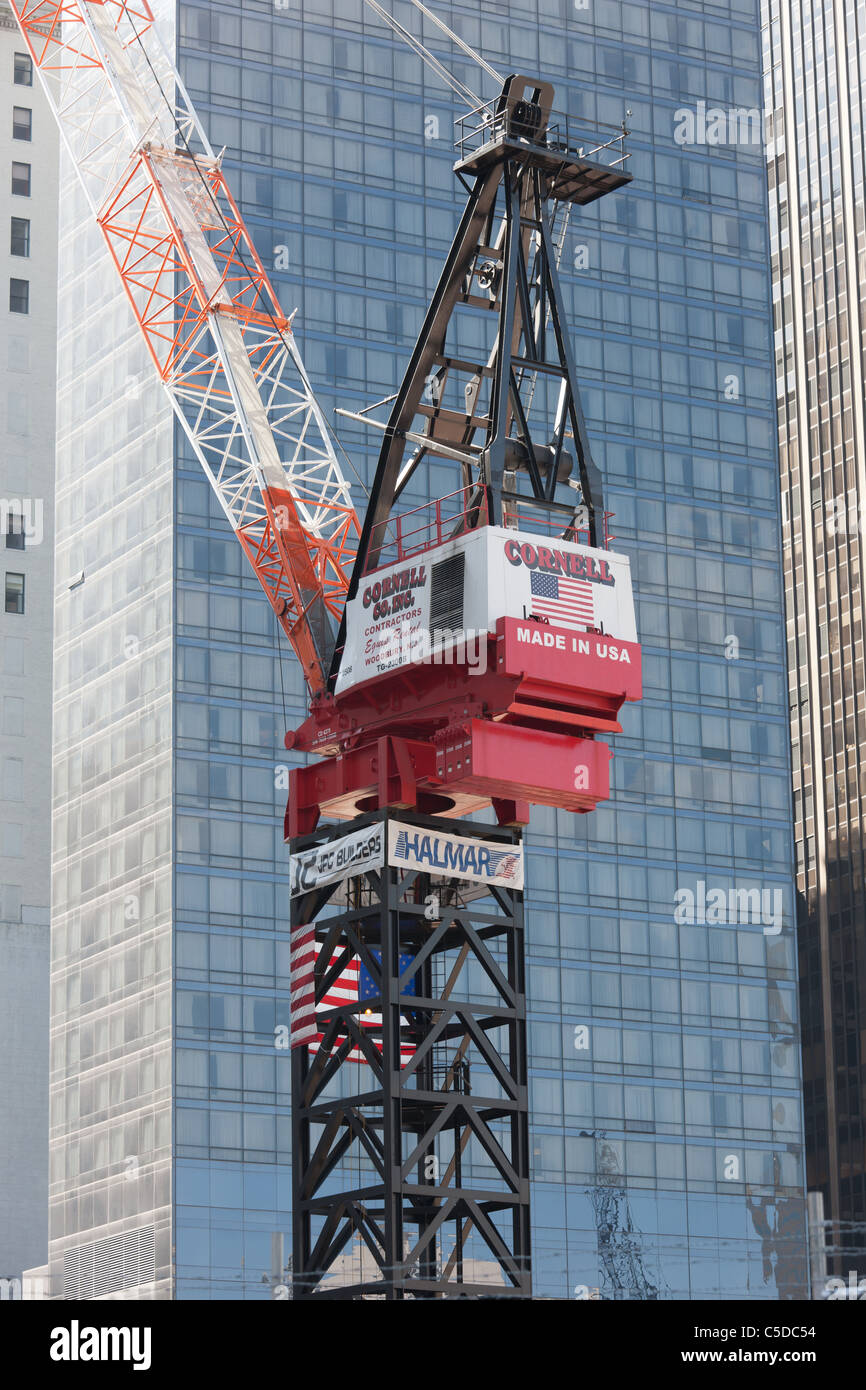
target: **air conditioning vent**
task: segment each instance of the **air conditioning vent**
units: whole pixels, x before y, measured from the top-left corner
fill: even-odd
[[[152,1282],[155,1277],[155,1233],[152,1224],[127,1233],[69,1249],[64,1253],[64,1299],[89,1300]]]
[[[431,567],[430,634],[439,629],[463,630],[465,553],[461,551]]]

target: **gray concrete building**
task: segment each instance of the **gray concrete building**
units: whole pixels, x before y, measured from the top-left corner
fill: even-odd
[[[54,122],[34,76],[24,43],[8,5],[0,3],[0,178],[3,182],[2,277],[0,288],[0,543],[4,603],[0,618],[0,1280],[13,1280],[45,1259],[47,1251],[49,930],[50,890],[54,439],[55,427],[58,138]],[[15,1287],[2,1284],[4,1297]]]

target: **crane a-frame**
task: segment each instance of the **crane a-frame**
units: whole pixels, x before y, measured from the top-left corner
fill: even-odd
[[[294,1175],[296,1297],[451,1297],[491,1293],[529,1295],[529,1157],[520,829],[533,802],[586,812],[609,794],[607,744],[623,700],[640,697],[640,665],[627,560],[608,549],[607,518],[580,405],[557,270],[552,224],[557,207],[585,204],[628,183],[621,137],[593,142],[553,111],[550,84],[514,74],[493,102],[477,104],[458,126],[456,172],[468,190],[468,202],[383,436],[370,505],[361,526],[292,333],[213,152],[144,0],[11,0],[28,48],[157,370],[185,433],[301,662],[311,695],[310,716],[286,743],[321,760],[293,772],[286,821],[293,863]],[[429,457],[455,465],[455,488],[419,507],[404,505],[418,470]],[[353,1243],[365,1249],[369,1268],[334,1278]],[[493,804],[499,825],[482,830],[454,819]],[[458,321],[468,314],[477,326],[464,340]],[[339,991],[354,968],[354,994]]]

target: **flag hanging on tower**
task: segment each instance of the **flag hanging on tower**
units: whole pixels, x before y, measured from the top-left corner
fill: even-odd
[[[290,1044],[292,1048],[307,1044],[311,1053],[316,1051],[322,1040],[324,1030],[318,1015],[345,1004],[355,1004],[371,996],[372,982],[365,969],[361,980],[362,968],[358,957],[352,957],[332,983],[317,1006],[315,1000],[315,965],[321,950],[321,944],[315,940],[315,925],[303,925],[293,929],[290,962]],[[381,1014],[368,1010],[355,1016],[360,1026],[379,1032],[371,1040],[381,1054]],[[401,1067],[415,1053],[415,1047],[400,1037]],[[367,1059],[359,1048],[353,1048],[347,1060],[367,1065]],[[338,952],[331,957],[330,966],[335,966],[342,952]],[[408,957],[401,956],[401,970],[408,962]],[[407,1021],[401,1017],[401,1027]]]

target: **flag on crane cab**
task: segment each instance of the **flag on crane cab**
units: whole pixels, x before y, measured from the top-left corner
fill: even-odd
[[[312,1054],[317,1050],[323,1038],[323,1027],[318,1019],[320,1014],[345,1004],[355,1004],[378,994],[371,977],[357,957],[351,958],[316,1006],[315,999],[315,967],[322,945],[315,940],[315,925],[304,925],[293,929],[290,962],[290,1044],[292,1048],[307,1045]],[[353,1015],[362,1028],[381,1029],[381,1014],[369,1012]],[[415,1046],[400,1038],[401,1067],[415,1052]],[[347,1060],[367,1065],[367,1059],[360,1049],[354,1047]],[[400,955],[401,973],[411,961],[411,956]],[[381,1037],[371,1039],[378,1052],[382,1052]],[[401,992],[406,995],[416,993],[413,982]],[[342,951],[331,956],[330,966],[335,966]],[[379,960],[381,953],[372,952]],[[401,1026],[407,1022],[401,1018]]]
[[[583,628],[594,625],[594,587],[591,583],[558,575],[533,571],[531,577],[531,610],[536,616],[546,618],[552,623]]]

